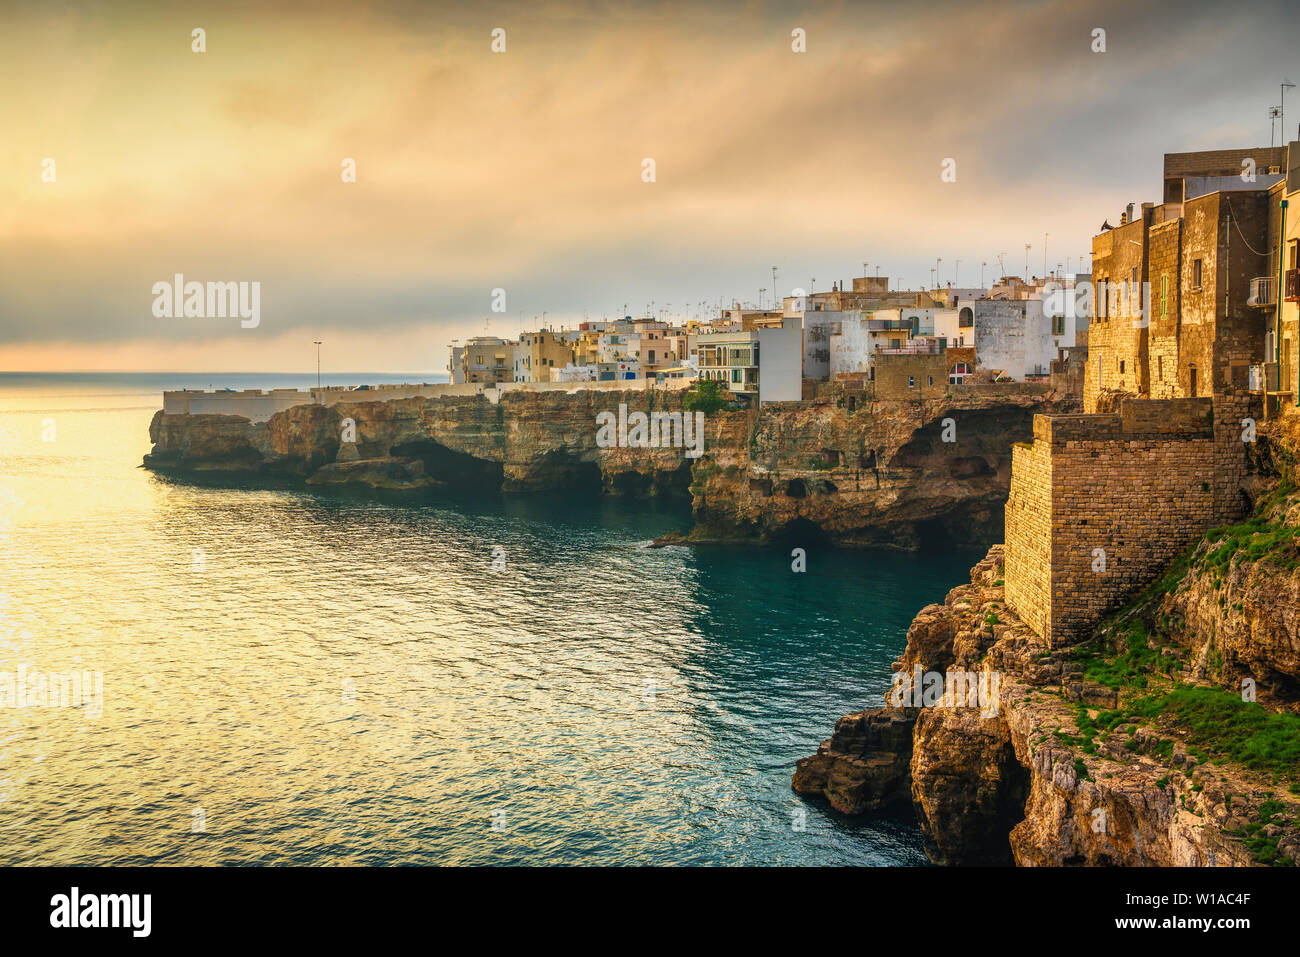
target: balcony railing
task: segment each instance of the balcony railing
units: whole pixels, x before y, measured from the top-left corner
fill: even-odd
[[[1266,307],[1276,304],[1276,281],[1274,277],[1269,276],[1255,278],[1250,281],[1250,294],[1246,305],[1258,307]]]

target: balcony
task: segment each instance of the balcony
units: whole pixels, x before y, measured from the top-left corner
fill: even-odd
[[[947,338],[912,338],[899,347],[887,347],[877,346],[876,353],[880,355],[935,355],[942,354],[947,348]]]
[[[1276,304],[1276,281],[1273,276],[1253,278],[1250,282],[1250,293],[1246,305],[1257,307],[1268,307]]]
[[[1285,299],[1288,301],[1300,301],[1300,269],[1291,269],[1286,271],[1284,275],[1285,287]]]

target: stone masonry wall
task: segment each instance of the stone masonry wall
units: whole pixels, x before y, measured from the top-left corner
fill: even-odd
[[[1036,416],[1034,445],[1016,448],[1006,519],[1006,597],[1014,611],[1050,644],[1057,645],[1084,638],[1091,626],[1155,578],[1166,565],[1210,527],[1239,519],[1247,508],[1241,488],[1247,465],[1240,421],[1254,410],[1257,399],[1243,393],[1214,399],[1125,400],[1118,415]]]
[[[1050,634],[1051,585],[1052,458],[1050,441],[1041,441],[1050,434],[1050,418],[1036,414],[1034,421],[1035,440],[1031,443],[1019,443],[1013,447],[1012,472],[1008,503],[1005,514],[1005,593],[1008,603],[1017,610],[1022,620],[1040,635]]]
[[[944,353],[932,354],[879,354],[875,360],[875,395],[880,400],[919,400],[924,398],[933,399],[948,393],[948,359]]]
[[[1152,227],[1149,231],[1149,261],[1152,315],[1149,324],[1149,376],[1152,399],[1178,398],[1184,395],[1179,383],[1180,337],[1181,242],[1183,220],[1179,218]]]

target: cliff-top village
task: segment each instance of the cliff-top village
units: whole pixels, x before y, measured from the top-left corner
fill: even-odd
[[[257,423],[292,405],[350,403],[445,395],[484,396],[495,403],[504,392],[681,389],[710,380],[751,411],[834,399],[850,409],[873,402],[921,402],[961,396],[1032,394],[1065,397],[1085,414],[1037,415],[1032,442],[1014,446],[1005,527],[1008,604],[1046,641],[1075,637],[1146,582],[1205,529],[1240,517],[1249,507],[1240,485],[1247,471],[1247,433],[1297,400],[1300,216],[1288,216],[1289,200],[1300,191],[1300,142],[1289,146],[1165,154],[1161,202],[1130,203],[1104,219],[1092,243],[1091,271],[1031,278],[1003,277],[989,289],[890,290],[887,278],[865,276],[784,299],[781,310],[734,306],[706,322],[633,317],[524,332],[517,341],[484,336],[450,346],[450,383],[294,390],[165,393],[165,413],[235,412]],[[1096,574],[1097,549],[1103,551],[1106,574]]]
[[[144,464],[159,471],[249,473],[402,493],[455,488],[690,498],[693,526],[652,544],[794,544],[792,572],[804,572],[807,544],[914,550],[995,542],[964,584],[916,614],[886,708],[847,714],[816,754],[797,763],[793,787],[856,814],[910,797],[936,862],[1242,863],[1300,860],[1293,826],[1252,845],[1232,839],[1237,780],[1192,774],[1188,750],[1137,761],[1117,738],[1102,755],[1085,735],[1063,752],[1040,737],[1081,708],[1079,723],[1138,721],[1148,678],[1176,689],[1218,687],[1219,721],[1259,721],[1256,700],[1277,711],[1295,710],[1294,568],[1294,478],[1300,326],[1300,221],[1288,211],[1300,185],[1300,141],[1284,147],[1165,154],[1162,202],[1129,203],[1101,218],[1088,273],[1002,278],[989,289],[897,290],[873,276],[784,299],[781,310],[734,306],[706,322],[628,317],[523,333],[517,342],[483,336],[450,347],[451,383],[236,392],[169,392],[151,427],[155,447]],[[926,762],[976,754],[992,739],[970,720],[988,721],[1006,736],[986,765],[1031,775],[1041,792],[1066,795],[1040,806],[1014,793],[987,809],[971,809]],[[1248,763],[1250,748],[1263,748],[1277,773],[1293,775],[1292,745],[1242,732],[1226,754]],[[1139,821],[1133,832],[1069,828],[1057,818],[1102,809]],[[1261,790],[1243,818],[1268,823],[1271,806]],[[1164,784],[1176,766],[1192,789],[1171,797]],[[941,705],[954,680],[976,693],[950,697],[966,707]],[[955,735],[955,750],[928,741],[935,728]],[[1171,824],[1174,802],[1201,809]]]
[[[423,927],[426,867],[492,868],[485,908],[528,899],[539,866],[584,896],[587,868],[611,868],[604,914],[627,911],[624,873],[698,866],[724,884],[798,866],[803,894],[784,923],[801,928],[852,879],[887,921],[931,929],[934,900],[957,900],[1025,939],[1098,941],[1142,929],[1210,931],[1224,944],[1285,920],[1300,853],[1300,155],[1294,4],[1009,3],[492,3],[226,4],[189,12],[74,0],[0,13],[10,68],[0,304],[0,815],[15,890],[0,905],[18,933],[212,939],[214,904],[232,939],[359,940]]]
[[[581,322],[576,329],[538,329],[512,340],[484,335],[451,345],[448,370],[452,384],[580,383],[707,378],[761,402],[806,399],[821,381],[876,381],[894,367],[905,368],[910,388],[989,381],[1056,382],[1081,391],[1091,412],[1105,393],[1161,398],[1206,396],[1225,389],[1268,392],[1274,405],[1293,390],[1296,360],[1298,218],[1284,213],[1300,187],[1300,143],[1287,146],[1165,154],[1161,202],[1130,203],[1093,238],[1090,271],[1040,277],[1004,276],[991,287],[890,290],[888,278],[862,276],[823,291],[785,297],[779,310],[734,305],[710,320],[674,323],[650,317]]]

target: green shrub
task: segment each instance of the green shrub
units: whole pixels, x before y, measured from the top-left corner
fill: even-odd
[[[709,414],[715,413],[730,404],[730,396],[725,392],[720,384],[714,380],[702,379],[695,382],[683,395],[683,408],[689,411],[699,411]]]

